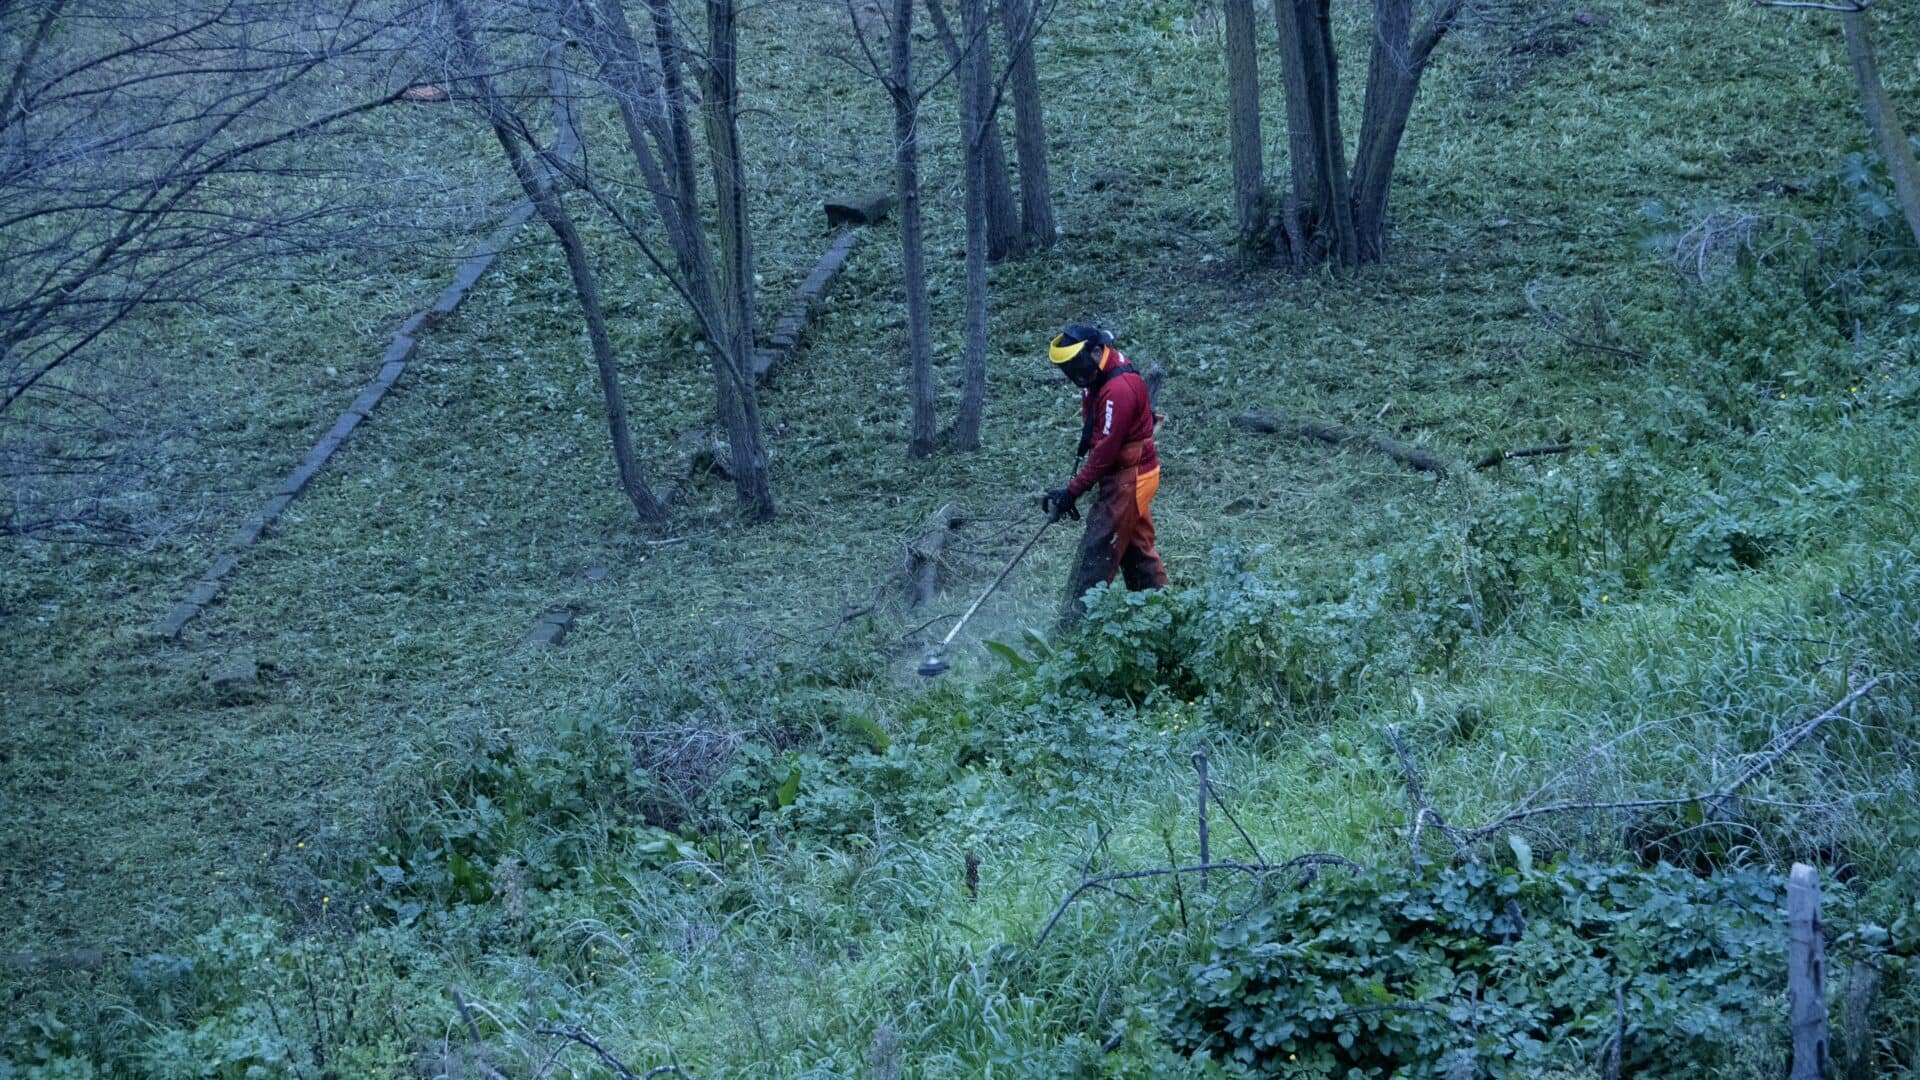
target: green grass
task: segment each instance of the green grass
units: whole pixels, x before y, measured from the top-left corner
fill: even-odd
[[[1813,524],[1773,563],[1691,588],[1640,590],[1617,611],[1544,613],[1473,645],[1447,671],[1383,676],[1320,722],[1286,717],[1247,736],[1202,724],[1157,736],[1159,713],[1024,717],[1018,688],[975,643],[1051,623],[1071,543],[1051,536],[982,613],[952,674],[927,698],[911,674],[921,621],[885,595],[903,537],[948,501],[976,514],[937,608],[958,611],[1024,540],[1030,498],[1066,471],[1075,407],[1038,348],[1065,321],[1107,319],[1136,358],[1168,365],[1160,542],[1177,584],[1200,581],[1215,548],[1267,548],[1265,572],[1307,589],[1344,580],[1359,560],[1412,538],[1454,530],[1548,472],[1587,466],[1551,458],[1444,485],[1378,458],[1229,430],[1242,408],[1277,408],[1366,426],[1458,456],[1572,436],[1612,452],[1641,428],[1657,390],[1698,372],[1668,353],[1698,302],[1641,239],[1645,203],[1794,214],[1833,231],[1848,211],[1819,186],[1792,200],[1761,192],[1769,177],[1831,177],[1861,137],[1832,23],[1744,6],[1595,4],[1605,23],[1569,32],[1566,55],[1522,55],[1498,26],[1450,41],[1429,80],[1401,157],[1392,261],[1345,279],[1241,267],[1231,254],[1218,54],[1210,30],[1156,29],[1161,9],[1113,1],[1065,13],[1039,44],[1064,238],[1052,253],[994,270],[992,378],[983,452],[908,462],[898,273],[891,233],[864,237],[809,341],[763,394],[780,516],[764,528],[736,525],[727,484],[682,478],[678,434],[710,422],[710,376],[687,342],[686,317],[604,231],[596,232],[643,461],[676,491],[669,535],[641,534],[614,484],[594,382],[560,260],[531,227],[453,319],[429,333],[405,379],[175,645],[146,634],[232,526],[351,398],[390,326],[436,282],[431,264],[309,268],[298,293],[264,282],[212,317],[140,329],[222,449],[191,466],[227,494],[194,504],[164,541],[134,552],[15,545],[0,552],[7,829],[0,952],[107,947],[118,994],[127,956],[176,952],[217,921],[264,910],[337,952],[369,948],[399,989],[400,1055],[441,1044],[448,983],[476,994],[501,1062],[545,1057],[532,1028],[565,1016],[610,1039],[636,1066],[676,1055],[703,1075],[881,1072],[891,1044],[911,1076],[1057,1073],[1127,1024],[1126,1069],[1161,1069],[1140,1005],[1153,978],[1203,954],[1214,911],[1190,889],[1194,928],[1181,932],[1157,883],[1141,907],[1094,896],[1076,907],[1044,951],[1021,951],[1082,867],[1164,863],[1166,832],[1190,856],[1191,749],[1208,748],[1224,796],[1268,856],[1329,849],[1371,863],[1405,858],[1404,789],[1377,726],[1396,719],[1417,737],[1435,799],[1456,823],[1484,820],[1598,742],[1655,723],[1567,786],[1570,794],[1626,792],[1695,780],[1787,718],[1835,698],[1844,671],[1814,645],[1752,654],[1757,634],[1828,639],[1852,633],[1824,597],[1911,530],[1915,491],[1905,400],[1840,409],[1844,385],[1795,393],[1761,469],[1861,477],[1855,507]],[[985,757],[923,783],[931,810],[825,838],[798,825],[757,825],[707,871],[632,865],[620,884],[534,890],[523,916],[496,902],[432,915],[410,930],[367,929],[351,867],[392,825],[427,813],[476,740],[540,747],[563,719],[789,729],[810,744],[845,710],[869,714],[900,746],[943,745],[958,709],[995,734]],[[764,308],[776,312],[820,248],[818,194],[886,185],[888,116],[883,95],[824,58],[842,17],[826,8],[760,12],[748,88]],[[960,297],[954,119],[944,97],[925,119],[938,372],[949,417],[957,389]],[[1523,300],[1535,281],[1558,312],[1604,307],[1654,367],[1615,366],[1550,334]],[[103,1058],[137,1041],[114,1011],[84,1004],[79,979],[8,975],[33,1002],[50,1002]],[[1912,778],[1860,739],[1857,758],[1796,764],[1782,791],[1830,778],[1900,784],[1869,821],[1912,820]],[[203,678],[239,648],[270,668],[264,702],[222,707]],[[540,611],[561,602],[583,611],[563,649],[528,653],[520,641]],[[1868,367],[1903,374],[1912,325],[1876,318]],[[798,686],[791,699],[725,697],[721,684],[764,689],[778,664]],[[1269,168],[1283,164],[1279,98],[1268,93]],[[1885,56],[1912,55],[1911,33],[1882,18]],[[826,795],[806,786],[793,820],[818,821]],[[1487,718],[1470,738],[1448,733],[1469,702]],[[1914,68],[1885,62],[1893,91],[1911,96]],[[962,883],[967,851],[982,859],[978,900]],[[1807,812],[1828,840],[1847,824]],[[881,595],[877,616],[837,625]],[[858,758],[829,737],[832,766]]]

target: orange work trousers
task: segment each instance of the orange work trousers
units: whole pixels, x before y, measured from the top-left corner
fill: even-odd
[[[1165,587],[1169,579],[1156,547],[1151,505],[1159,484],[1160,471],[1157,465],[1143,472],[1137,467],[1124,467],[1101,481],[1097,500],[1089,510],[1062,617],[1063,626],[1073,625],[1084,613],[1083,596],[1093,585],[1123,577],[1127,589],[1135,591]]]

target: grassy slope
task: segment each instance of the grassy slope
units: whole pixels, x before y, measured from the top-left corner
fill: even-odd
[[[732,526],[722,485],[682,485],[675,545],[634,534],[610,483],[595,395],[557,259],[537,244],[512,253],[450,325],[434,333],[400,390],[232,579],[223,603],[172,646],[141,634],[195,571],[219,523],[134,559],[101,552],[8,551],[5,653],[8,773],[6,949],[97,943],[144,952],[221,914],[281,899],[313,911],[317,868],[355,851],[370,808],[406,797],[439,745],[478,728],[536,741],[558,716],[646,696],[673,657],[791,655],[885,581],[902,537],[934,506],[951,500],[1012,528],[1025,495],[1060,474],[1071,438],[1071,403],[1035,358],[1056,324],[1088,314],[1116,322],[1133,354],[1171,366],[1160,519],[1174,575],[1192,581],[1215,545],[1268,543],[1301,576],[1341,569],[1392,533],[1457,519],[1463,496],[1377,459],[1233,434],[1222,421],[1243,406],[1281,407],[1352,422],[1380,414],[1405,437],[1459,452],[1603,431],[1638,406],[1639,377],[1606,370],[1543,332],[1520,298],[1529,281],[1632,310],[1662,310],[1675,281],[1633,244],[1635,211],[1648,200],[1759,206],[1763,179],[1824,173],[1857,137],[1830,24],[1729,4],[1704,16],[1687,5],[1596,5],[1610,23],[1572,33],[1573,53],[1545,62],[1508,94],[1478,64],[1515,62],[1498,35],[1460,41],[1431,79],[1404,152],[1395,263],[1347,282],[1227,269],[1219,80],[1209,36],[1154,29],[1157,12],[1114,2],[1077,8],[1041,44],[1065,240],[1054,255],[996,270],[994,380],[984,453],[917,466],[905,462],[895,274],[885,234],[866,240],[810,344],[765,396],[782,518],[761,530]],[[914,894],[927,917],[875,935],[857,919],[797,931],[772,914],[739,938],[765,946],[633,964],[634,993],[661,1004],[657,1019],[628,1033],[724,1062],[857,1049],[891,1016],[929,1071],[976,1069],[987,1032],[1036,1046],[1063,1034],[1032,1002],[956,978],[955,957],[1028,931],[1068,872],[1060,849],[1090,822],[1116,823],[1116,860],[1157,860],[1159,827],[1178,816],[1186,747],[1173,744],[1110,804],[1062,814],[1014,795],[982,803],[979,831],[747,877],[755,896],[788,892],[832,911],[854,883]],[[761,52],[750,86],[782,120],[757,119],[750,136],[766,174],[764,270],[773,309],[822,243],[810,224],[817,190],[872,186],[886,174],[883,101],[818,54],[838,29],[824,12],[787,29],[785,50]],[[1278,849],[1381,850],[1397,791],[1351,732],[1325,730],[1219,755],[1258,836]],[[262,326],[257,347],[286,365],[260,398],[210,398],[229,426],[263,411],[283,430],[233,471],[258,486],[347,400],[357,358],[322,382],[316,353],[369,359],[376,336],[361,298],[334,297],[307,357],[285,354],[288,326]],[[647,456],[669,470],[676,431],[704,423],[708,378],[683,344],[684,317],[642,279],[610,286]],[[940,370],[957,382],[958,262],[952,184],[933,191]],[[1017,576],[988,619],[988,632],[1048,619],[1068,548],[1056,538]],[[268,702],[217,708],[199,682],[220,657],[245,646],[275,669]],[[524,656],[516,644],[540,609],[570,599],[586,609],[566,649]],[[952,867],[968,844],[987,855],[988,891],[979,907],[963,907]],[[1014,530],[965,554],[955,604],[1021,539]],[[929,117],[932,176],[951,177],[951,115]],[[205,362],[249,379],[244,349],[214,348]],[[875,671],[868,689],[886,714],[902,672]],[[895,1017],[896,1001],[940,1002],[952,1016]],[[736,1040],[744,1013],[760,1014],[758,1046]],[[863,941],[863,960],[827,954],[849,935]],[[758,993],[738,964],[777,968]],[[580,580],[594,564],[613,570],[598,586]]]

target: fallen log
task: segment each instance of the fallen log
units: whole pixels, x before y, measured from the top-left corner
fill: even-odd
[[[913,596],[912,606],[917,608],[931,600],[937,585],[937,572],[947,538],[965,522],[950,504],[941,507],[928,518],[919,534],[904,545],[905,556],[904,575]]]
[[[825,201],[823,207],[829,229],[837,229],[846,226],[857,226],[877,224],[886,220],[893,210],[894,199],[891,193],[882,193],[848,197]]]
[[[1382,434],[1359,431],[1331,422],[1270,413],[1248,412],[1232,418],[1230,422],[1233,427],[1271,434],[1281,434],[1313,439],[1336,446],[1357,445],[1370,449],[1416,470],[1446,476],[1452,467],[1447,460],[1423,449],[1398,442]]]

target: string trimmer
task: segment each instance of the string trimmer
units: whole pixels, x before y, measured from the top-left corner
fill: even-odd
[[[989,586],[970,606],[942,640],[929,652],[918,668],[918,674],[925,678],[933,678],[947,671],[950,666],[944,655],[945,651],[986,599],[993,594],[1013,570],[1036,545],[1049,526],[1063,516],[1079,517],[1077,510],[1065,507],[1063,512],[1050,513],[1035,533],[1013,557]]]

